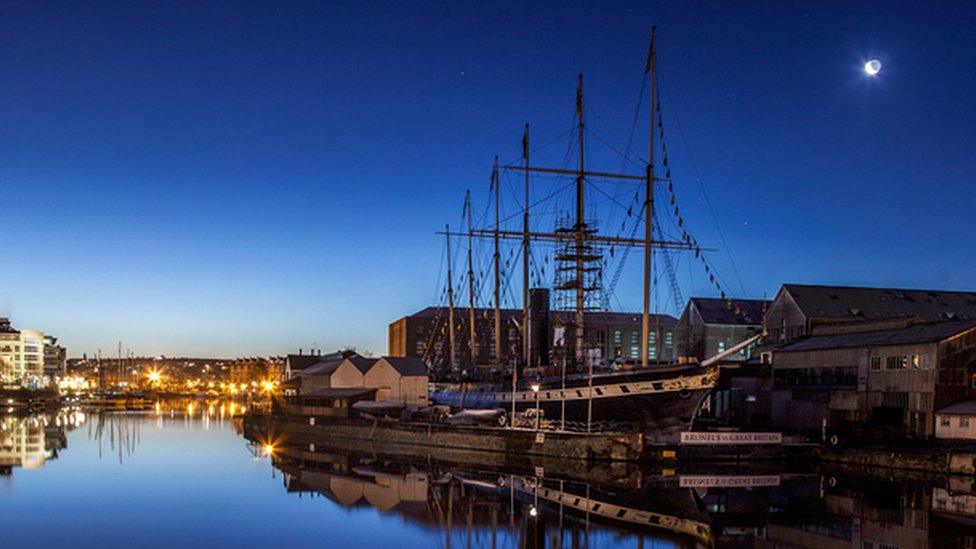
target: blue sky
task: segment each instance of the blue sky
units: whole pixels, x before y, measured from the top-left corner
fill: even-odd
[[[464,189],[471,188],[477,212],[484,208],[492,156],[518,159],[522,125],[530,121],[535,144],[558,137],[572,122],[576,74],[583,72],[594,131],[627,137],[636,106],[650,26],[658,25],[661,74],[669,92],[662,100],[677,194],[688,225],[701,243],[722,248],[711,260],[733,295],[771,296],[783,281],[976,289],[974,166],[976,162],[976,10],[962,2],[928,6],[893,3],[758,4],[653,2],[510,3],[100,3],[96,4],[8,2],[0,6],[0,181],[4,245],[0,310],[17,324],[61,335],[72,355],[115,348],[119,340],[138,353],[236,355],[282,353],[315,344],[326,349],[348,345],[383,353],[387,322],[438,300],[443,240],[433,233],[446,223],[459,224]],[[633,255],[615,295],[622,308],[640,308],[639,260]],[[683,295],[711,293],[695,264],[677,260]],[[595,145],[587,159],[594,167],[620,168],[620,159]],[[859,68],[869,57],[883,60],[882,74],[869,80]],[[638,126],[633,149],[646,156],[646,127]],[[566,146],[557,144],[538,159],[558,163]]]

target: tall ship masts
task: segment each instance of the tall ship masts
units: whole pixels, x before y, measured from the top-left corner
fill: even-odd
[[[472,388],[467,405],[511,408],[512,412],[535,404],[559,416],[561,428],[571,421],[586,422],[586,431],[595,423],[633,416],[646,425],[672,425],[671,419],[691,417],[714,382],[715,369],[688,363],[651,368],[651,347],[654,250],[693,250],[697,259],[704,250],[684,228],[679,217],[677,226],[683,237],[679,240],[666,239],[655,216],[655,184],[666,181],[675,212],[678,216],[659,114],[656,44],[656,29],[652,29],[644,70],[645,82],[650,81],[648,155],[641,174],[591,169],[587,157],[587,109],[584,101],[583,74],[578,75],[574,127],[577,158],[575,168],[537,166],[530,164],[529,125],[524,126],[521,163],[501,165],[495,156],[490,177],[495,214],[492,228],[474,228],[470,192],[465,199],[467,229],[468,249],[468,276],[470,369],[478,365],[473,258],[474,237],[493,239],[493,333],[494,355],[491,364],[498,374],[511,367],[511,386],[501,390],[492,384]],[[640,342],[631,342],[633,360],[639,351],[638,368],[625,373],[594,372],[594,363],[608,358],[587,348],[587,312],[607,309],[610,298],[597,302],[602,286],[606,249],[635,248],[642,248],[642,300]],[[559,377],[545,378],[545,370],[536,368],[535,358],[548,365],[542,349],[533,349],[533,322],[530,283],[533,242],[553,246],[553,286],[563,328],[568,337],[553,354]],[[515,239],[521,246],[522,277],[521,352],[505,355],[502,334],[508,327],[502,317],[502,273],[501,242]],[[588,188],[601,192],[596,180],[637,187],[631,208],[625,208],[635,230],[630,234],[601,234],[600,223],[587,219]],[[533,230],[530,224],[532,205],[531,176],[573,178],[575,215],[559,217],[552,231]],[[502,172],[513,172],[522,177],[524,200],[521,232],[502,228],[501,187]],[[657,146],[654,133],[661,131],[661,153],[666,174],[660,179],[655,170]],[[442,403],[453,404],[451,391],[439,395]],[[641,238],[634,238],[641,224],[644,230]],[[532,369],[520,376],[520,366]],[[706,274],[715,279],[705,263]],[[624,168],[630,159],[624,154]]]
[[[645,68],[645,74],[649,72],[651,82],[649,128],[649,149],[646,180],[644,211],[645,227],[643,274],[643,298],[642,321],[641,354],[641,362],[643,367],[647,367],[649,360],[649,350],[651,295],[652,231],[654,223],[654,190],[655,172],[654,167],[655,149],[654,145],[656,94],[656,27],[652,27],[652,34],[647,62]]]
[[[448,286],[447,290],[449,306],[449,354],[448,365],[449,371],[454,371],[456,358],[455,331],[455,310],[454,299],[452,261],[450,237],[446,236],[446,242],[447,268],[447,276]],[[449,225],[445,225],[445,230],[449,235],[450,231]]]

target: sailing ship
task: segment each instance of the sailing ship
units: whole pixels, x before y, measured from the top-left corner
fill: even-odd
[[[649,148],[643,173],[617,173],[588,169],[584,152],[588,130],[584,118],[583,76],[579,76],[576,98],[575,134],[578,156],[575,170],[531,165],[528,123],[523,134],[522,164],[500,165],[496,156],[491,181],[494,192],[495,223],[493,228],[475,229],[472,224],[470,193],[466,199],[467,232],[452,232],[446,227],[448,270],[447,294],[448,305],[448,361],[456,371],[456,336],[455,299],[451,267],[451,236],[468,238],[468,314],[470,365],[475,363],[475,286],[472,253],[474,238],[493,241],[494,307],[494,350],[496,371],[511,371],[511,384],[457,382],[434,385],[431,395],[433,403],[459,409],[506,409],[513,413],[534,409],[543,410],[546,418],[558,418],[560,429],[585,425],[586,432],[628,425],[654,437],[671,438],[680,430],[687,430],[718,377],[716,363],[756,342],[755,337],[701,363],[650,364],[650,344],[653,252],[681,250],[693,252],[710,272],[701,247],[679,220],[680,238],[665,238],[655,212],[655,185],[667,184],[674,213],[678,213],[663,136],[658,95],[656,32],[653,28],[644,74],[650,85]],[[565,348],[573,350],[563,357],[560,373],[526,379],[526,373],[536,369],[523,368],[521,377],[518,364],[502,364],[500,240],[521,241],[522,285],[521,366],[531,368],[533,356],[529,299],[530,246],[537,241],[554,247],[556,267],[553,289],[565,297],[570,332]],[[643,300],[639,365],[627,371],[594,371],[594,358],[588,351],[584,333],[587,311],[595,310],[593,296],[602,282],[602,251],[605,247],[643,250]],[[635,219],[631,235],[604,235],[587,215],[586,188],[596,179],[634,184],[638,189],[627,214]],[[532,203],[529,188],[531,175],[575,179],[575,215],[558,223],[554,231],[536,231],[530,225]],[[499,177],[500,170],[512,171],[525,182],[521,232],[501,229]],[[663,174],[656,167],[655,133],[660,139]],[[643,228],[643,238],[635,238],[638,228]]]

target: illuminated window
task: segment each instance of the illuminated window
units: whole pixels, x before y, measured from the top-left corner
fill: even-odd
[[[616,345],[620,345],[622,341],[622,332],[619,330],[615,330],[613,333],[613,343]]]
[[[890,356],[886,358],[886,363],[885,370],[897,370],[906,369],[908,360],[906,356]]]
[[[916,354],[911,356],[911,360],[912,366],[915,369],[919,369],[921,364],[920,357],[920,356]]]
[[[631,350],[631,359],[638,359],[640,356],[640,350],[639,335],[637,331],[632,331],[630,340]]]
[[[657,359],[656,346],[656,331],[650,330],[648,338],[648,351],[649,359]],[[976,383],[976,381],[973,382]]]
[[[726,345],[725,341],[719,341],[718,344],[718,353],[723,353],[726,349]]]

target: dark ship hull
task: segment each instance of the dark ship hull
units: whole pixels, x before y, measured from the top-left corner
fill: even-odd
[[[697,366],[678,366],[634,370],[629,372],[594,374],[591,387],[587,376],[568,376],[563,390],[562,378],[544,378],[538,382],[539,392],[532,391],[530,383],[521,383],[515,394],[515,407],[518,412],[537,407],[544,411],[544,417],[559,426],[564,418],[568,428],[584,428],[588,418],[599,428],[619,428],[636,429],[649,435],[651,439],[669,439],[689,428],[702,403],[713,387],[715,380],[714,370]],[[463,389],[457,385],[439,387],[432,394],[433,403],[440,405],[448,405],[455,409],[478,409],[499,408],[509,410],[512,405],[512,390],[496,385],[470,384]]]

